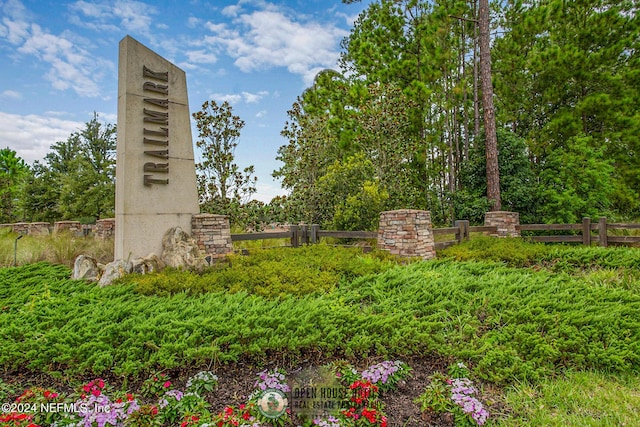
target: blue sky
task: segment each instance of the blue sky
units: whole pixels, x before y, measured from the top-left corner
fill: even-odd
[[[0,0],[0,147],[12,148],[29,164],[44,157],[52,143],[67,139],[71,133],[80,129],[97,111],[101,121],[115,124],[117,116],[117,78],[118,42],[128,34],[186,71],[191,113],[198,111],[205,100],[229,101],[235,111],[246,123],[235,155],[239,167],[255,165],[259,191],[254,198],[267,202],[275,195],[284,193],[270,173],[280,165],[275,159],[278,147],[287,142],[279,135],[287,118],[286,112],[306,87],[310,86],[317,72],[326,68],[337,68],[341,41],[349,32],[357,16],[372,0],[345,6],[340,0],[224,0],[68,1]]]

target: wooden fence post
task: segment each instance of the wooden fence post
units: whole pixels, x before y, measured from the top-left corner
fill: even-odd
[[[315,244],[319,243],[319,239],[318,232],[320,228],[321,227],[317,224],[312,224],[311,227],[311,243],[314,244]]]
[[[591,221],[589,217],[585,217],[582,221],[582,225],[583,245],[589,246],[591,243]]]
[[[301,235],[300,233],[301,240],[301,244],[308,245],[309,243],[309,229],[308,225],[302,225],[301,228]]]
[[[454,226],[458,228],[459,229],[456,235],[456,239],[460,244],[462,241],[466,241],[469,240],[469,221],[467,220],[456,220],[454,224]]]
[[[296,225],[292,225],[290,226],[291,238],[291,246],[295,248],[299,247],[299,227]]]
[[[608,245],[607,226],[607,222],[606,217],[601,217],[599,220],[598,226],[599,240],[599,245],[603,247],[607,247]]]

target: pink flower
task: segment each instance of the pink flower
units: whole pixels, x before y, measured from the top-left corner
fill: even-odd
[[[163,385],[164,388],[169,388],[171,386],[171,382],[170,381],[166,381]]]

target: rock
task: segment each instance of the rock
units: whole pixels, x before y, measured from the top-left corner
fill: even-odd
[[[164,267],[164,263],[157,255],[152,253],[146,257],[137,259],[132,261],[132,272],[140,274],[146,274],[161,271]]]
[[[163,238],[163,252],[161,258],[167,267],[193,269],[201,269],[204,263],[197,242],[189,234],[185,232],[179,227],[169,229]]]
[[[98,281],[102,275],[102,270],[97,260],[89,256],[85,255],[81,255],[76,258],[74,262],[74,266],[72,275],[72,279],[77,280]]]
[[[111,284],[112,282],[121,277],[132,272],[132,263],[121,260],[117,260],[110,263],[105,266],[104,272],[98,283],[101,286],[106,286]]]

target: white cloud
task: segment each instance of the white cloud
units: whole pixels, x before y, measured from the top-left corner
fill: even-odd
[[[74,40],[75,36],[67,31],[57,35],[51,33],[36,24],[29,21],[30,17],[19,2],[11,0],[1,6],[5,15],[2,19],[2,28],[0,35],[16,48],[15,52],[19,55],[35,57],[51,66],[44,77],[51,82],[53,88],[57,90],[73,89],[78,95],[88,97],[95,97],[100,95],[100,83],[105,73],[116,68],[111,62],[99,58],[83,48]],[[98,7],[93,7],[83,2],[79,2],[85,12],[93,16],[105,13]]]
[[[187,21],[187,26],[190,28],[196,28],[200,26],[201,24],[201,20],[198,18],[191,16],[193,17],[189,17]]]
[[[29,164],[36,160],[42,160],[46,154],[50,151],[50,147],[54,142],[66,140],[72,133],[77,131],[83,127],[84,123],[52,117],[33,115],[27,115],[25,116],[0,112],[0,128],[2,129],[3,141],[3,147],[7,146],[12,149]]]
[[[238,103],[242,100],[242,96],[238,94],[225,94],[215,93],[210,95],[210,98],[220,102],[228,102],[233,105]]]
[[[310,21],[303,22],[286,14],[270,3],[259,2],[261,9],[246,13],[240,13],[232,22],[233,28],[226,24],[208,22],[205,27],[213,34],[203,39],[213,49],[224,48],[228,54],[235,59],[235,65],[243,71],[248,72],[271,67],[286,67],[290,73],[301,75],[306,84],[310,85],[318,71],[335,66],[339,56],[339,41],[349,33],[333,25]]]
[[[268,112],[266,110],[262,110],[257,113],[256,114],[256,118],[262,118],[267,116]]]
[[[73,3],[68,6],[69,11],[71,14],[69,19],[74,24],[83,27],[98,31],[117,31],[122,28],[128,32],[136,32],[145,34],[149,33],[153,20],[152,15],[156,14],[156,9],[151,5],[137,1],[123,0],[112,2],[92,3],[81,0]]]
[[[237,104],[243,102],[249,104],[253,104],[257,103],[265,97],[269,95],[269,91],[261,91],[256,93],[252,93],[244,91],[238,94],[225,94],[215,93],[210,95],[210,98],[222,102],[226,101],[232,104]]]
[[[212,64],[217,61],[217,57],[214,53],[207,52],[204,50],[198,50],[194,51],[187,51],[186,54],[188,61],[192,63],[203,63]]]
[[[121,26],[128,31],[146,33],[149,31],[152,21],[151,13],[152,14],[156,13],[154,8],[148,4],[136,1],[127,0],[125,1],[117,1],[112,10],[115,16],[121,19]]]
[[[257,93],[251,93],[243,91],[242,94],[243,98],[246,103],[257,103],[263,98],[269,94],[269,92],[267,91],[261,91]]]
[[[0,94],[0,98],[11,99],[22,99],[22,95],[19,92],[11,90],[6,90],[1,93]]]
[[[37,24],[32,24],[29,36],[17,50],[20,54],[32,55],[52,66],[46,76],[56,90],[65,90],[71,88],[79,95],[89,97],[100,96],[100,87],[98,83],[104,75],[104,70],[113,69],[113,64],[108,61],[98,58],[63,36],[59,36],[43,31]]]
[[[240,5],[231,5],[222,9],[222,14],[226,16],[232,17],[236,17],[242,9]]]

